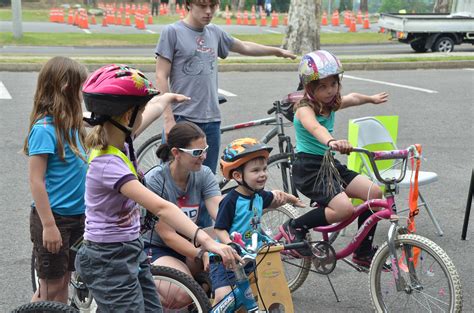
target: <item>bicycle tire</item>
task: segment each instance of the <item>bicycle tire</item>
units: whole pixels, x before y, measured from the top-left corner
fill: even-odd
[[[296,188],[292,179],[291,169],[292,167],[290,162],[291,158],[291,155],[286,153],[271,155],[268,160],[267,165],[267,176],[266,189],[271,190],[281,190],[294,195],[298,197],[298,194]]]
[[[290,293],[296,291],[305,281],[309,273],[311,266],[311,259],[307,258],[297,258],[291,254],[287,253],[281,253],[281,257]],[[272,238],[279,233],[278,227],[290,218],[296,218],[298,215],[297,211],[289,203],[276,208],[268,208],[263,211],[261,222],[262,228],[267,235]],[[309,234],[308,235],[308,240],[311,240]]]
[[[191,298],[191,302],[186,305],[186,312],[193,312],[206,313],[211,310],[211,304],[206,294],[199,284],[190,276],[182,272],[172,268],[164,266],[152,266],[151,271],[156,285],[159,280],[160,287],[166,289],[166,284],[170,284],[168,287],[172,284],[178,288]],[[164,301],[162,301],[163,308],[163,312],[183,312],[179,309],[170,309],[169,307],[165,307]],[[173,290],[173,297],[175,297],[177,293]]]
[[[161,160],[156,156],[156,152],[162,141],[162,133],[155,135],[148,139],[138,148],[136,153],[137,157],[137,161],[138,167],[144,174],[153,167],[161,163]]]
[[[44,301],[40,301],[38,302],[28,303],[20,306],[14,309],[11,313],[68,313],[76,313],[80,311],[66,304],[58,302]]]
[[[402,234],[395,239],[395,245],[399,259],[400,271],[407,285],[402,291],[397,291],[392,273],[392,271],[386,269],[386,264],[392,264],[388,245],[386,241],[377,251],[372,262],[369,273],[369,282],[372,304],[377,312],[420,312],[427,311],[462,312],[462,289],[459,276],[453,263],[444,250],[431,240],[415,234]],[[415,247],[421,250],[417,258],[410,257],[410,261],[414,259],[420,263],[410,266],[402,256],[404,251]],[[415,272],[411,273],[413,268]]]

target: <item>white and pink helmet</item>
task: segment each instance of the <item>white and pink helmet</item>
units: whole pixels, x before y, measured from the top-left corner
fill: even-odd
[[[325,50],[317,50],[304,55],[300,62],[298,71],[300,80],[304,87],[311,82],[328,77],[334,75],[338,75],[344,73],[340,60],[335,56],[329,52]]]

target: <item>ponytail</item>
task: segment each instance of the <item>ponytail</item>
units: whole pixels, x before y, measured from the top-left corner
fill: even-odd
[[[107,139],[106,133],[104,128],[103,125],[97,125],[90,131],[86,137],[85,142],[86,147],[90,149],[97,149],[101,150],[106,148],[108,144]]]
[[[156,152],[156,156],[164,162],[166,162],[170,160],[171,150],[170,145],[169,147],[168,143],[164,143],[160,145]]]

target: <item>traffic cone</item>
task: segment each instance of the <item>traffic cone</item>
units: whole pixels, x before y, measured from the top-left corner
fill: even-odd
[[[70,9],[68,15],[68,19],[67,23],[70,25],[72,25],[74,21],[74,17],[72,16],[74,16],[73,11],[74,10]]]
[[[323,13],[321,23],[322,26],[327,26],[328,24],[327,15],[326,11],[323,11]]]
[[[361,10],[358,10],[356,23],[358,24],[362,24],[363,20]]]
[[[267,26],[267,16],[265,12],[263,10],[261,14],[260,26]]]
[[[370,29],[370,24],[368,12],[366,12],[365,17],[363,23],[363,28],[366,29]]]
[[[91,18],[91,25],[96,25],[97,24],[96,20],[95,15],[92,15]]]
[[[336,9],[334,13],[333,14],[333,26],[339,26],[340,24],[340,18],[338,10]]]
[[[148,23],[149,25],[153,24],[153,18],[151,14],[149,14],[148,17]]]
[[[74,14],[74,18],[73,25],[75,26],[79,26],[79,12],[76,10]]]
[[[88,18],[87,12],[84,8],[83,13],[83,18],[82,27],[80,28],[85,29],[89,29]]]
[[[64,23],[65,21],[64,14],[64,10],[62,9],[60,9],[58,13],[58,22],[60,23]]]
[[[181,19],[179,20],[183,20],[185,16],[184,15],[184,10],[181,10],[179,18]]]
[[[51,22],[55,22],[56,20],[56,10],[57,9],[53,8],[51,10],[50,8],[49,17],[49,21]]]
[[[287,26],[288,24],[288,13],[285,13],[284,17],[283,18],[283,23],[282,21],[283,25],[283,26]]]
[[[232,24],[231,21],[229,9],[228,5],[226,5],[225,11],[226,21],[226,25],[230,25]]]
[[[122,25],[122,14],[119,10],[119,12],[117,12],[117,15],[115,19],[115,25]]]
[[[124,24],[126,26],[131,26],[130,16],[128,12],[126,12]]]
[[[251,12],[251,18],[250,25],[252,26],[256,26],[257,24],[256,20],[256,16],[255,12]]]
[[[348,10],[345,10],[344,13],[344,24],[346,27],[350,27],[351,21],[350,14]]]
[[[241,25],[242,23],[241,17],[241,13],[238,9],[237,14],[237,22],[236,20],[237,25]]]
[[[243,25],[249,25],[248,14],[249,13],[245,10],[244,9],[243,20]]]
[[[102,21],[102,27],[106,27],[108,26],[107,23],[107,11],[105,11]]]
[[[164,5],[162,4],[160,4],[159,13],[160,16],[164,15]]]
[[[278,26],[278,12],[277,14],[274,10],[272,14],[271,27],[273,27],[274,28]]]
[[[356,21],[355,17],[352,17],[350,21],[349,32],[354,32],[358,31],[356,29]]]

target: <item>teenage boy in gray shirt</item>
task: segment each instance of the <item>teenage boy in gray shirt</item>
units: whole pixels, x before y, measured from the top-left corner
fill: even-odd
[[[164,113],[164,125],[166,135],[176,122],[187,120],[195,123],[205,132],[209,149],[205,163],[215,174],[219,155],[220,141],[220,125],[221,117],[218,102],[218,80],[217,57],[225,59],[230,51],[250,56],[261,56],[272,55],[280,57],[295,59],[295,55],[286,50],[275,47],[266,46],[233,38],[216,25],[210,23],[219,4],[219,0],[186,0],[186,6],[189,11],[185,19],[165,27],[161,34],[159,42],[156,48],[156,76],[158,89],[163,93],[171,91],[189,96],[190,100],[166,109]]]

